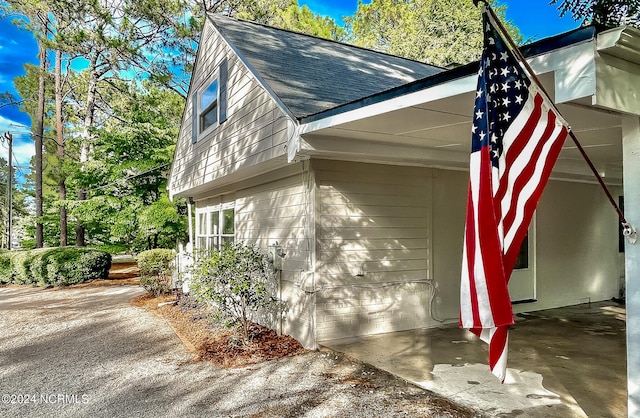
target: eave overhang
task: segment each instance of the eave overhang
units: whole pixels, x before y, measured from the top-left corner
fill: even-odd
[[[472,63],[302,119],[295,135],[289,142],[289,161],[310,157],[462,169],[467,168],[470,136],[469,132],[477,80],[478,63]],[[595,165],[609,183],[621,184],[620,114],[633,112],[639,101],[633,97],[640,94],[640,68],[637,63],[640,31],[630,28],[620,28],[599,33],[594,27],[586,27],[521,48],[529,63],[583,144],[595,157]],[[556,178],[581,181],[594,181],[593,176],[573,145],[567,143],[556,168]],[[635,86],[629,86],[626,80],[637,82]]]

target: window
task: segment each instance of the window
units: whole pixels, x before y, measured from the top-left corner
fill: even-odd
[[[231,204],[216,205],[203,208],[197,210],[197,232],[196,243],[198,252],[211,251],[219,250],[224,245],[228,243],[233,243],[235,238],[235,210],[232,203]]]
[[[218,85],[218,81],[216,78],[199,96],[199,114],[198,133],[200,134],[212,126],[217,125],[218,119],[218,96],[219,92]]]
[[[528,232],[524,239],[519,250],[518,256],[515,264],[514,269],[525,269],[529,268],[529,234]]]
[[[203,87],[195,91],[191,99],[192,105],[192,143],[196,143],[203,136],[225,121],[227,117],[227,60],[223,59],[214,75],[214,79],[209,79]]]

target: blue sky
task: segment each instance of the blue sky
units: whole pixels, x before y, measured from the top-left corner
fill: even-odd
[[[558,34],[578,27],[579,23],[574,21],[569,15],[561,19],[555,6],[549,5],[549,0],[509,0],[500,2],[507,5],[507,19],[519,28],[525,39],[540,39]],[[15,94],[12,78],[24,74],[24,63],[30,63],[37,64],[37,50],[36,43],[30,35],[12,25],[10,19],[0,19],[0,92],[9,91]],[[14,106],[0,107],[0,135],[7,131],[15,131],[14,150],[19,165],[25,167],[29,166],[29,159],[34,151],[33,145],[26,135],[18,133],[28,131],[15,125],[30,125],[30,118]],[[357,7],[357,0],[298,0],[300,5],[306,5],[316,13],[334,18],[338,23],[342,25],[342,17],[353,14]],[[0,155],[7,159],[7,150],[0,143]]]

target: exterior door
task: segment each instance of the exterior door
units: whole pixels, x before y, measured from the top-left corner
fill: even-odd
[[[512,302],[531,302],[536,300],[535,254],[535,214],[521,248],[519,256],[509,282],[509,291]]]

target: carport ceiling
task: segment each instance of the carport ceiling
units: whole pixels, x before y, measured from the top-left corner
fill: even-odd
[[[447,155],[452,156],[451,152],[464,154],[449,160],[441,160],[439,165],[446,166],[448,161],[453,166],[459,166],[460,159],[470,151],[470,137],[474,98],[474,93],[466,93],[451,97],[356,120],[317,130],[303,136],[310,141],[316,143],[324,138],[352,140],[362,146],[367,143],[390,146],[449,151]],[[621,119],[619,114],[578,102],[559,104],[559,109],[598,169],[604,173],[610,172],[614,178],[622,167],[621,129]],[[559,164],[564,161],[574,164],[583,164],[583,159],[573,141],[568,138],[559,158]]]

